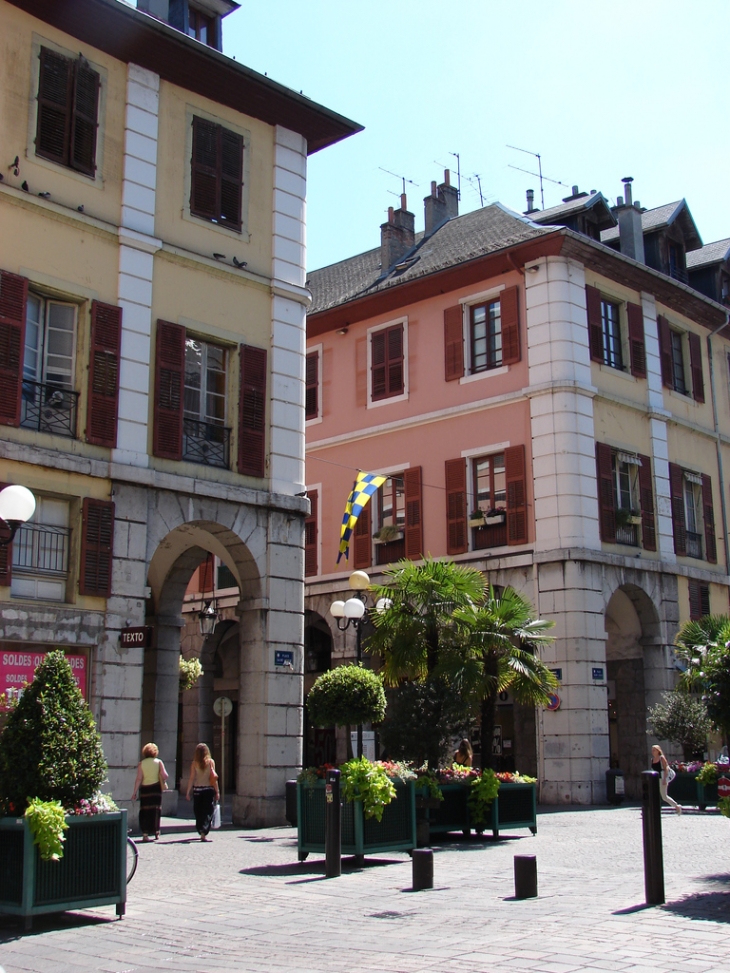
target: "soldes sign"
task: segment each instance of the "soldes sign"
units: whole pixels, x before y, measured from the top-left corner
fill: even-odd
[[[0,693],[8,693],[14,695],[32,682],[35,674],[35,670],[44,660],[48,650],[42,651],[26,651],[14,648],[0,652]],[[64,654],[71,667],[75,681],[85,700],[87,697],[87,677],[88,669],[86,656],[81,654]]]

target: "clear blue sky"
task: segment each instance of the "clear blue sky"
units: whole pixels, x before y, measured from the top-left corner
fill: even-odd
[[[242,8],[224,21],[224,50],[228,55],[365,126],[365,131],[310,157],[308,184],[308,269],[314,269],[379,245],[379,228],[390,205],[397,206],[402,184],[381,167],[415,182],[405,185],[418,230],[423,228],[423,201],[433,180],[441,181],[444,167],[457,168],[452,152],[461,154],[462,213],[481,206],[475,174],[479,175],[485,204],[496,200],[521,211],[526,208],[525,189],[534,188],[539,206],[539,180],[508,166],[536,171],[537,159],[506,147],[512,144],[541,154],[544,175],[584,190],[598,189],[615,202],[623,176],[634,176],[634,197],[648,208],[686,197],[704,244],[730,235],[728,172],[730,125],[728,118],[730,10],[729,0],[587,0],[368,0],[242,0]],[[545,207],[558,203],[571,189],[545,181]]]

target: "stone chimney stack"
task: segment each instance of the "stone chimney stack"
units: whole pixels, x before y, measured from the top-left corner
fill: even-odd
[[[613,208],[613,213],[617,216],[619,229],[620,251],[623,254],[645,264],[645,256],[641,212],[638,202],[634,204],[632,196],[632,177],[627,177],[622,180],[624,187],[624,197],[618,196],[617,201],[617,206]]]
[[[381,225],[381,273],[385,274],[396,264],[400,261],[405,254],[412,249],[415,243],[415,215],[407,210],[407,201],[406,196],[404,192],[401,196],[401,204],[398,210],[388,207],[388,221]]]
[[[450,172],[447,168],[444,173],[444,182],[437,187],[435,180],[431,184],[431,194],[424,198],[425,236],[430,236],[433,232],[450,219],[458,216],[458,190],[450,185]]]

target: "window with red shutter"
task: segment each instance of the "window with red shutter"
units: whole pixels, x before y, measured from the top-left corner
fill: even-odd
[[[419,560],[423,555],[422,482],[422,474],[421,467],[415,467],[405,470],[403,475],[405,498],[405,557],[413,560]]]
[[[305,566],[305,576],[310,577],[318,575],[318,491],[307,491],[310,502],[310,513],[305,520],[304,554]]]
[[[79,587],[80,594],[109,597],[111,592],[114,521],[114,502],[96,500],[86,497],[83,502],[82,517],[81,555]]]
[[[648,551],[656,551],[656,534],[651,459],[645,455],[639,455],[640,466],[639,471],[639,486],[642,535],[642,547]]]
[[[611,447],[602,443],[596,443],[596,456],[600,539],[611,544],[616,542],[616,525],[614,487],[614,476]]]
[[[647,373],[646,366],[646,358],[643,313],[642,307],[632,303],[627,303],[627,311],[631,374],[638,378],[646,378]]]
[[[525,448],[523,444],[505,450],[505,462],[507,505],[507,543],[511,545],[527,543],[528,537],[526,476]]]
[[[675,554],[682,556],[686,555],[686,548],[687,542],[684,497],[684,478],[682,468],[669,462],[670,491],[674,545]]]
[[[659,344],[661,366],[662,382],[665,387],[674,388],[671,336],[669,325],[667,318],[658,314],[657,321],[657,328]]]
[[[520,344],[519,315],[519,287],[513,286],[504,290],[500,296],[502,339],[502,365],[510,365],[519,362],[521,357]]]
[[[702,474],[702,500],[706,555],[706,560],[711,563],[717,563],[717,549],[715,529],[714,511],[711,476]]]
[[[587,284],[585,288],[586,298],[587,322],[588,327],[590,356],[592,360],[603,363],[604,359],[602,318],[601,311],[601,295],[598,289]]]
[[[242,225],[243,153],[244,143],[241,135],[211,121],[195,116],[192,121],[193,131],[190,210],[191,214],[238,231]]]
[[[709,586],[691,578],[688,583],[689,589],[689,598],[690,620],[697,621],[710,614],[710,601]]]
[[[371,332],[371,399],[375,401],[400,395],[404,392],[404,336],[402,323]]]
[[[91,346],[89,376],[89,394],[87,408],[87,422],[86,437],[88,442],[112,448],[116,446],[119,385],[119,363],[121,342],[122,308],[93,301],[91,312]]]
[[[694,400],[700,403],[705,403],[704,381],[703,374],[702,359],[701,340],[698,334],[690,332],[688,338],[690,357],[690,366],[692,385],[692,393]]]
[[[371,512],[372,499],[363,508],[355,524],[351,541],[351,545],[353,549],[353,566],[354,570],[364,569],[370,566],[372,562]]]
[[[42,46],[40,53],[37,123],[35,149],[37,155],[87,175],[94,176],[96,168],[95,158],[97,137],[100,76],[83,57],[72,59]]]
[[[468,548],[467,537],[467,494],[466,461],[463,457],[445,462],[446,508],[447,530],[447,554],[458,554],[466,552]]]
[[[185,368],[185,328],[172,323],[158,320],[157,325],[155,371],[156,375],[154,411],[153,452],[155,456],[176,460],[182,458],[183,406],[184,372]]]
[[[319,350],[308,353],[306,357],[305,380],[305,418],[308,420],[319,418],[320,413],[319,402],[319,367],[320,355]]]
[[[444,310],[445,381],[451,381],[459,379],[464,376],[464,364],[463,309],[461,305],[457,305]]]
[[[0,424],[15,426],[20,425],[23,355],[28,284],[26,278],[0,270]]]
[[[238,471],[242,474],[260,478],[265,476],[266,402],[267,360],[267,350],[243,344],[240,349],[240,389]]]

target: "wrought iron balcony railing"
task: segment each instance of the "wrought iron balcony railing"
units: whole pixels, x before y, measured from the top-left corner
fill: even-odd
[[[231,429],[227,427],[208,421],[201,421],[185,417],[183,421],[183,458],[191,462],[223,468],[229,468],[229,453]]]
[[[47,575],[62,576],[67,573],[70,532],[69,528],[46,525],[24,524],[18,531],[13,541],[13,568],[14,572],[36,575]]]
[[[41,383],[24,380],[22,386],[22,403],[21,426],[76,439],[76,430],[79,392],[51,383]]]
[[[615,535],[616,543],[634,546],[638,546],[638,532],[637,525],[623,525],[616,527]]]

